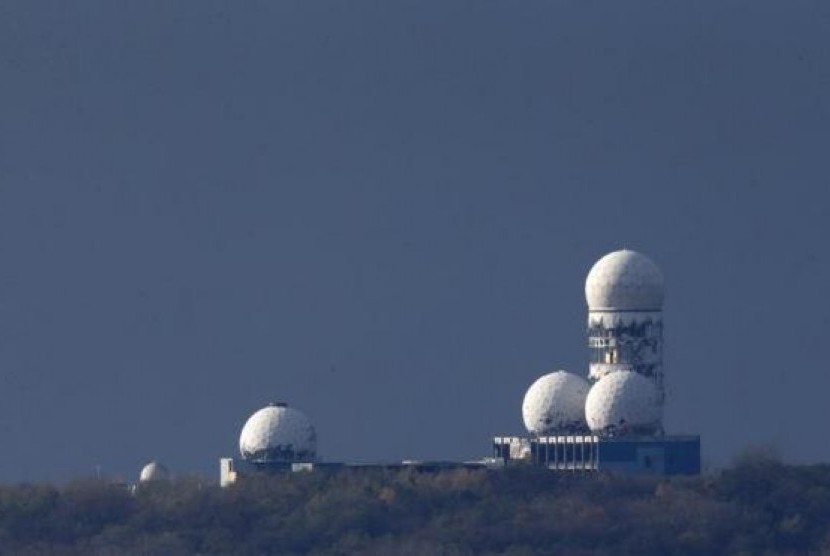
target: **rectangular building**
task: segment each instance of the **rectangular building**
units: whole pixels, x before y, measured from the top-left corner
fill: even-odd
[[[675,475],[700,474],[700,437],[695,435],[681,435],[650,437],[604,437],[593,435],[565,435],[540,437],[495,437],[493,443],[493,456],[508,461],[525,461],[554,470],[589,471],[607,471],[631,474]]]

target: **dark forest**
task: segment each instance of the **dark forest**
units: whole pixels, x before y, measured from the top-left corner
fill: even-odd
[[[135,489],[102,480],[79,480],[64,485],[26,484],[0,487],[0,551],[5,554],[467,554],[797,554],[830,552],[830,465],[792,466],[761,456],[743,458],[728,469],[688,478],[637,478],[602,474],[568,475],[520,465],[500,470],[458,470],[437,472],[364,470],[283,474],[248,478],[225,490],[200,478],[180,478],[175,481],[145,484]]]

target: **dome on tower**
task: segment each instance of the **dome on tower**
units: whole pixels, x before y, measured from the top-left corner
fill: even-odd
[[[658,266],[648,257],[635,251],[625,249],[607,254],[596,262],[588,273],[585,286],[585,295],[590,310],[624,311],[628,310],[645,311],[657,311],[662,309],[664,293],[663,275]]]
[[[637,373],[626,371],[617,371],[604,376],[590,389],[585,402],[585,413],[587,424],[593,432],[607,432],[620,435],[629,433],[640,434],[651,434],[660,430],[661,426],[662,410],[658,389],[652,380]]]
[[[164,481],[169,480],[170,474],[167,468],[163,465],[156,461],[152,461],[143,467],[140,473],[139,482],[142,483],[157,481]]]
[[[522,406],[522,412],[524,424],[529,433],[536,435],[545,435],[560,432],[577,432],[586,428],[584,407],[586,397],[590,388],[588,381],[577,375],[562,370],[558,370],[543,376],[536,380],[526,392]]]
[[[240,451],[243,458],[254,463],[270,463],[314,460],[316,456],[316,431],[307,417],[301,412],[282,403],[276,403],[260,409],[249,418],[243,427],[239,439]]]

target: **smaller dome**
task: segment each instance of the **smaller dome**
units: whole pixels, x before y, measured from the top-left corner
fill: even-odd
[[[545,435],[561,432],[566,433],[579,432],[586,429],[585,414],[585,400],[590,388],[588,381],[577,375],[563,370],[559,370],[542,376],[534,382],[526,392],[522,406],[522,412],[524,424],[529,433],[535,435]]]
[[[242,429],[239,442],[241,455],[246,460],[256,463],[311,461],[316,458],[316,432],[310,421],[302,412],[283,403],[276,403],[260,409],[249,418]]]
[[[139,479],[139,482],[143,483],[157,481],[166,481],[170,479],[170,474],[167,468],[163,465],[156,461],[152,461],[144,466],[141,471]]]
[[[620,250],[605,255],[594,264],[588,274],[585,285],[586,300],[590,310],[599,311],[607,310],[612,311],[658,311],[662,309],[664,294],[664,279],[659,267],[648,257],[635,251],[627,250]]]
[[[618,371],[606,375],[593,385],[587,396],[585,404],[585,413],[587,424],[593,432],[617,435],[634,434],[653,434],[661,430],[662,405],[657,387],[653,381],[637,373],[629,371]]]

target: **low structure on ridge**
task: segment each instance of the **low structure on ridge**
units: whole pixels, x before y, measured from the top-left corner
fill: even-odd
[[[649,257],[630,250],[620,250],[605,255],[593,265],[586,279],[585,292],[588,309],[588,345],[590,354],[587,380],[560,371],[543,376],[532,385],[525,396],[522,411],[528,436],[498,436],[493,440],[493,456],[507,461],[524,461],[558,470],[615,471],[656,474],[696,474],[700,472],[700,437],[695,435],[665,435],[661,418],[665,399],[663,379],[663,322],[664,278],[659,268]],[[574,418],[577,407],[582,409],[582,421]],[[586,383],[587,394],[578,385],[580,379]]]

